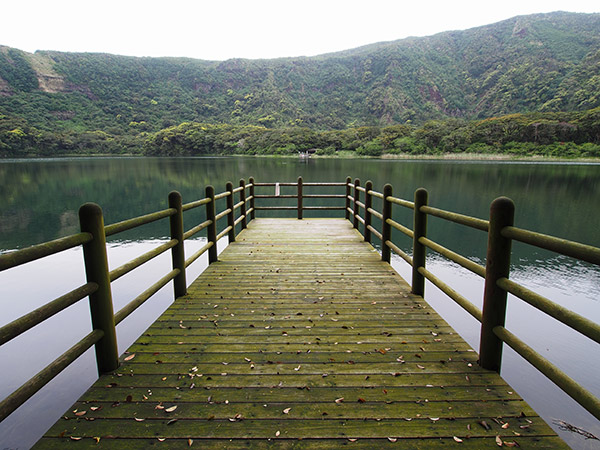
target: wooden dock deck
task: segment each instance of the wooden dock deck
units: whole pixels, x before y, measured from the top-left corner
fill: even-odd
[[[345,219],[255,219],[188,289],[129,349],[116,373],[102,376],[36,445],[40,448],[63,448],[68,445],[113,448],[268,448],[397,448],[495,448],[499,445],[527,448],[569,448],[551,429],[496,373],[479,368],[476,354],[422,298],[410,294],[410,288]]]

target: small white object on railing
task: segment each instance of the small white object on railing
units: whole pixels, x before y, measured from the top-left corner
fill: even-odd
[[[275,196],[280,196],[280,186],[279,182],[276,182],[275,185]]]

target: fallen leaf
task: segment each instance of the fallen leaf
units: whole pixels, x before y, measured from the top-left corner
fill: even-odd
[[[484,420],[482,420],[478,422],[484,429],[488,431],[492,429],[491,428],[489,424]]]
[[[438,421],[441,419],[438,417],[430,417],[430,420],[434,422]]]
[[[169,413],[175,411],[177,409],[177,405],[175,405],[173,406],[166,409],[165,408],[165,412]]]
[[[416,365],[419,369],[424,370],[425,368],[425,367],[421,365],[418,364]]]
[[[367,401],[363,398],[358,398],[358,402],[360,403],[364,403]]]
[[[82,439],[81,437],[70,436],[70,439],[76,441],[78,441]]]
[[[74,413],[76,414],[74,415],[78,416],[82,416],[86,414],[88,412],[86,411],[79,411]]]
[[[97,442],[95,443],[99,443],[101,439],[100,437],[93,437],[93,441],[94,440]]]
[[[355,438],[349,438],[348,441],[351,442],[355,442],[359,439]]]
[[[388,437],[388,440],[393,443],[397,442],[398,439],[396,438]]]
[[[135,421],[140,422],[142,422],[146,420],[143,418],[134,417]]]
[[[283,410],[284,415],[285,414],[289,414],[289,413],[291,410],[291,408],[287,408]]]
[[[124,358],[124,361],[129,361],[133,359],[136,355],[135,353],[133,354],[132,354]]]
[[[456,436],[453,436],[453,438],[456,442],[461,443],[464,441]]]
[[[175,418],[170,420],[167,423],[167,425],[170,425],[176,422],[177,422],[178,419]]]
[[[89,408],[91,409],[89,410],[96,411],[102,409],[102,406],[93,406]]]
[[[335,400],[335,403],[339,404],[343,403],[344,399],[343,397],[341,398],[339,398]]]
[[[131,403],[133,399],[132,395],[128,395],[126,398],[126,402],[129,403]]]
[[[505,446],[510,447],[520,447],[520,445],[515,441],[510,441],[512,442],[505,441],[504,444]]]
[[[278,431],[280,430],[276,431],[275,436],[278,437],[280,436],[280,431]]]
[[[163,442],[167,439],[165,438],[158,438],[156,439],[160,442]]]
[[[503,442],[500,436],[496,436],[496,444],[501,447],[503,446]]]

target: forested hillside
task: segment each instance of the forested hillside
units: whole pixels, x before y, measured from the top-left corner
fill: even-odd
[[[600,106],[600,14],[553,13],[518,17],[483,27],[366,46],[352,50],[313,57],[254,60],[205,61],[179,58],[139,58],[100,54],[39,51],[32,55],[13,48],[0,47],[0,154],[31,152],[50,154],[58,152],[130,152],[144,142],[152,148],[152,142],[188,122],[238,129],[242,138],[228,141],[227,152],[245,151],[243,134],[258,132],[263,136],[273,134],[272,129],[303,130],[314,134],[371,127],[383,150],[387,150],[381,129],[402,124],[414,150],[417,129],[435,119],[449,132],[488,118],[512,114],[544,113],[533,120],[579,120],[580,116],[556,116],[560,113],[583,113]],[[448,146],[462,151],[478,141],[460,133],[462,141]],[[574,142],[583,143],[582,135],[594,135],[594,128],[578,132]],[[341,149],[334,144],[319,147]]]

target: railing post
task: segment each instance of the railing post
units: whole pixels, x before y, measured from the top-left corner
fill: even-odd
[[[427,215],[420,210],[421,206],[426,206],[428,202],[428,194],[427,190],[423,188],[419,188],[415,192],[414,198],[413,247],[412,287],[412,293],[416,295],[424,296],[425,278],[419,271],[420,266],[425,268],[426,260],[426,247],[418,241],[420,237],[426,237],[427,225]]]
[[[358,229],[359,228],[359,224],[358,217],[360,210],[358,203],[360,199],[360,191],[356,188],[360,186],[360,180],[356,177],[354,184],[354,207],[353,209],[354,213],[353,224],[354,228]]]
[[[386,220],[391,219],[392,215],[392,204],[387,198],[392,196],[393,192],[392,186],[390,184],[386,184],[383,189],[382,224],[382,261],[390,263],[391,255],[391,251],[388,245],[387,246],[387,241],[391,241],[391,225]]]
[[[218,261],[217,252],[217,240],[216,225],[217,227],[215,216],[216,218],[215,205],[215,192],[213,186],[210,185],[205,188],[206,199],[207,198],[211,200],[206,205],[206,218],[210,223],[207,228],[207,238],[208,242],[212,242],[213,244],[208,251],[208,256],[209,264]]]
[[[302,219],[303,217],[303,181],[302,177],[298,177],[298,181],[297,185],[298,189],[297,191],[298,201],[298,219]]]
[[[89,233],[94,237],[91,241],[83,245],[84,261],[87,281],[98,285],[98,289],[89,297],[92,327],[103,331],[104,335],[95,345],[95,349],[98,373],[102,374],[115,370],[118,366],[118,351],[114,315],[106,249],[106,239],[102,209],[95,203],[86,203],[79,208],[79,215],[81,231]]]
[[[226,182],[226,190],[230,193],[226,198],[226,209],[231,209],[227,216],[228,227],[232,227],[231,228],[228,233],[228,239],[229,243],[235,242],[235,218],[234,203],[233,182]]]
[[[246,187],[245,180],[241,178],[239,184],[242,189],[241,189],[239,197],[242,203],[240,211],[242,219],[241,224],[242,229],[246,229],[247,227],[246,212],[246,193],[245,191]]]
[[[372,206],[372,195],[368,192],[372,190],[373,185],[371,181],[367,181],[365,185],[365,218],[364,241],[371,243],[371,232],[368,227],[371,226],[372,216],[369,210]]]
[[[255,220],[255,200],[254,196],[255,190],[255,185],[254,187],[255,179],[252,177],[249,178],[249,182],[251,185],[249,194],[251,198],[250,200],[251,216],[251,220]]]
[[[352,179],[348,176],[346,179],[346,200],[345,204],[346,208],[345,213],[345,218],[350,221],[350,210],[349,212],[350,206],[350,200],[351,188],[350,184],[352,183]]]
[[[503,342],[492,332],[495,326],[504,326],[506,310],[507,292],[497,285],[497,280],[501,278],[508,278],[510,269],[510,261],[512,240],[502,236],[501,232],[504,227],[514,225],[514,203],[509,198],[501,197],[493,201],[490,208],[490,215],[486,264],[486,272],[482,316],[482,322],[480,340],[480,364],[484,369],[493,370],[500,373],[502,357]]]
[[[178,212],[170,217],[170,225],[171,239],[179,242],[173,247],[171,252],[172,256],[172,263],[173,269],[179,269],[179,274],[173,279],[174,291],[174,297],[177,298],[186,294],[187,289],[186,284],[185,261],[185,255],[184,248],[182,198],[180,193],[176,191],[171,191],[168,197],[169,208],[174,208]]]

